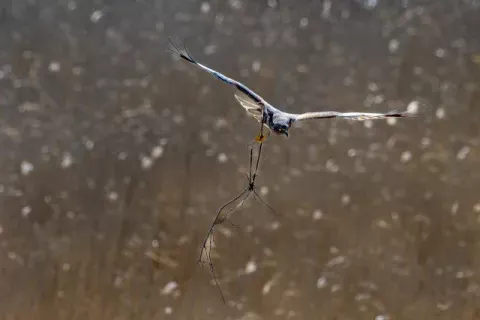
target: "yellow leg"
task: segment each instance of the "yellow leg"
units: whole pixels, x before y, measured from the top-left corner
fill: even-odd
[[[259,134],[249,143],[248,142],[248,147],[253,147],[251,146],[257,143],[259,144],[264,143],[268,136],[269,135]]]
[[[263,122],[262,121],[259,134],[254,138],[254,140],[249,143],[248,146],[251,147],[251,145],[257,143],[261,144],[262,143],[269,137],[271,133],[268,127],[267,128]]]
[[[263,143],[265,141],[267,137],[264,135],[262,134],[260,134],[255,137],[255,141],[259,143]]]

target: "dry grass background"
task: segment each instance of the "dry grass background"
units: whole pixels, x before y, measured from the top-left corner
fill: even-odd
[[[480,319],[480,232],[479,164],[480,42],[478,36],[480,13],[477,1],[242,1],[109,1],[11,0],[0,4],[0,295],[0,319]],[[180,61],[175,61],[165,50],[168,35],[187,44],[193,55],[205,64],[242,81],[273,103],[293,112],[318,109],[359,110],[391,110],[418,100],[424,115],[416,120],[367,124],[336,121],[312,122],[293,130],[289,140],[274,137],[266,143],[259,183],[267,201],[283,215],[273,216],[257,202],[251,202],[232,218],[242,231],[226,226],[218,230],[214,261],[228,304],[224,306],[207,270],[196,266],[199,246],[218,207],[244,187],[248,153],[246,145],[254,137],[257,126],[236,104],[230,88]]]

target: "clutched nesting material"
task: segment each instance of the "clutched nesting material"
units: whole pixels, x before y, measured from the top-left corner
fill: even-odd
[[[266,138],[263,132],[264,126],[264,122],[261,122],[261,126],[260,133],[255,138],[254,142],[258,142],[258,151],[254,159],[253,145],[250,147],[249,162],[249,173],[246,175],[248,183],[246,188],[235,197],[220,207],[203,243],[197,263],[208,265],[215,284],[218,288],[223,301],[225,304],[225,299],[217,279],[211,257],[211,252],[214,245],[214,230],[217,225],[227,222],[238,228],[238,227],[228,220],[228,216],[234,211],[242,207],[244,203],[252,194],[257,199],[272,212],[276,214],[275,210],[261,198],[256,189],[255,183],[259,167],[263,144]]]

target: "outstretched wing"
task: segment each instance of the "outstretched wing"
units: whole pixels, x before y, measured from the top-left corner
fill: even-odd
[[[309,112],[301,114],[296,114],[292,115],[296,121],[303,120],[313,119],[336,118],[340,118],[350,120],[355,120],[359,121],[392,118],[403,118],[412,117],[416,114],[407,111],[403,112],[392,111],[387,113],[373,113],[351,112],[346,112],[346,113],[331,111],[325,111],[323,112]]]
[[[168,49],[171,52],[175,55],[199,67],[203,70],[211,74],[217,78],[230,85],[234,86],[241,92],[247,96],[251,99],[256,103],[262,105],[267,104],[262,97],[261,97],[252,90],[243,84],[222,74],[222,73],[218,72],[199,63],[195,60],[193,58],[188,52],[185,47],[185,53],[182,52],[173,42],[169,37],[170,45]]]

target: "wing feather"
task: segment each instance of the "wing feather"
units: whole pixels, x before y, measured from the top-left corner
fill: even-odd
[[[257,102],[252,101],[249,97],[245,95],[240,93],[241,94],[236,94],[234,95],[236,99],[240,104],[247,112],[247,113],[255,118],[258,122],[262,122],[262,118],[263,112],[265,105],[256,103]],[[266,130],[267,137],[270,133],[270,128],[265,124],[264,123],[264,128],[268,129]]]
[[[411,117],[415,114],[408,112],[400,112],[394,111],[386,113],[372,113],[354,112],[350,112],[344,113],[332,111],[325,111],[323,112],[309,112],[295,115],[295,120],[299,121],[304,120],[312,119],[335,118],[341,118],[343,119],[360,121],[381,119],[392,118],[400,118]]]
[[[253,115],[261,116],[263,111],[263,106],[251,101],[251,100],[245,98],[238,94],[234,95],[236,99],[245,110],[249,113]]]

